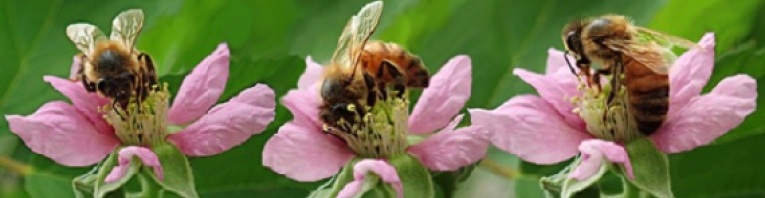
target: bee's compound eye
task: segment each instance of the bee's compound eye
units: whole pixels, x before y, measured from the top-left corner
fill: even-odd
[[[566,47],[571,51],[576,54],[580,54],[581,52],[580,48],[581,49],[579,40],[580,40],[579,36],[580,35],[573,31],[569,32],[568,31],[566,38]]]
[[[337,103],[339,104],[334,104],[330,106],[330,110],[333,112],[338,113],[343,113],[349,111],[349,108],[351,108],[351,105],[343,103]],[[355,110],[355,107],[354,108]]]
[[[119,91],[115,96],[116,99],[121,100],[127,99],[129,97],[128,92],[124,91]]]
[[[103,79],[98,79],[98,80],[95,85],[95,88],[98,90],[100,90],[107,86],[107,84],[106,86],[107,81]]]

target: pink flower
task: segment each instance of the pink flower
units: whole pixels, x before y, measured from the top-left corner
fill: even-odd
[[[550,49],[549,53],[546,74],[542,75],[532,73],[523,69],[515,69],[514,73],[537,90],[540,97],[530,95],[516,96],[494,110],[470,110],[473,124],[484,127],[493,132],[492,143],[500,149],[514,154],[527,161],[539,164],[554,164],[570,158],[579,153],[606,153],[605,158],[612,162],[625,162],[626,168],[630,169],[629,160],[625,160],[620,156],[627,156],[621,146],[605,146],[585,147],[580,144],[596,137],[591,134],[582,118],[573,111],[576,106],[569,100],[578,94],[578,81],[569,71],[562,52]],[[657,131],[649,137],[662,152],[670,154],[690,150],[697,147],[706,145],[741,123],[745,117],[754,111],[756,103],[756,81],[747,75],[738,75],[725,78],[709,93],[701,95],[701,90],[706,84],[711,74],[714,62],[714,34],[705,34],[697,48],[691,49],[676,60],[670,70],[669,76],[671,85],[670,98],[670,107],[667,120]],[[590,160],[582,163],[601,163],[600,160]],[[577,175],[577,178],[585,178],[590,175]],[[582,164],[581,167],[596,167]],[[593,170],[580,170],[584,172],[593,172]]]
[[[274,119],[275,97],[273,90],[266,86],[259,84],[242,92],[227,102],[213,106],[222,93],[228,76],[229,52],[227,44],[221,44],[214,52],[203,60],[185,79],[167,115],[157,115],[168,119],[159,121],[183,129],[173,133],[166,127],[159,135],[162,141],[170,141],[188,156],[206,156],[218,154],[244,142],[252,135],[260,133]],[[98,109],[110,104],[109,100],[86,91],[80,82],[46,75],[43,79],[71,100],[72,105],[59,101],[48,102],[30,116],[6,115],[11,130],[21,138],[34,152],[46,156],[63,165],[70,166],[89,166],[101,161],[116,148],[126,146],[119,151],[119,165],[112,170],[109,180],[114,181],[122,177],[131,156],[138,156],[146,166],[154,167],[155,172],[161,179],[162,169],[156,154],[149,149],[152,145],[135,145],[120,136],[104,117],[108,117]],[[80,59],[75,58],[73,67],[78,67]]]
[[[475,162],[485,156],[488,145],[488,134],[483,129],[474,126],[455,128],[463,116],[456,116],[470,96],[471,82],[471,64],[468,56],[457,56],[444,65],[436,75],[432,76],[430,86],[424,90],[406,125],[402,130],[411,135],[429,135],[425,140],[413,145],[405,145],[404,151],[420,160],[429,170],[442,171],[450,171]],[[264,146],[263,164],[276,172],[299,181],[315,181],[329,177],[337,173],[341,167],[358,155],[339,138],[322,131],[322,123],[319,119],[319,106],[322,101],[318,93],[323,67],[308,57],[306,61],[307,67],[305,73],[299,78],[298,89],[290,91],[282,100],[283,104],[293,113],[294,119],[283,126],[277,132]],[[402,119],[399,123],[407,121]]]

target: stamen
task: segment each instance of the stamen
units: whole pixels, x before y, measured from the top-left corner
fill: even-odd
[[[118,106],[114,106],[106,105],[100,110],[105,113],[104,118],[108,122],[114,127],[115,133],[123,145],[150,146],[161,142],[167,134],[167,126],[166,119],[168,107],[168,100],[170,95],[167,89],[167,83],[160,89],[154,89],[150,91],[145,99],[138,103],[135,97],[131,98],[126,108]]]
[[[627,103],[628,97],[626,90],[623,86],[613,99],[609,104],[607,100],[612,88],[610,84],[604,84],[601,91],[598,87],[592,87],[584,86],[584,82],[580,80],[580,84],[579,88],[581,95],[571,100],[577,107],[573,111],[579,114],[586,124],[587,130],[589,133],[600,139],[619,142],[624,142],[639,136],[640,134],[637,130],[636,124],[628,110],[629,106]]]

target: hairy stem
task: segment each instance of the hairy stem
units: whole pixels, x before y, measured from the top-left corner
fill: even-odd
[[[17,174],[22,175],[28,175],[32,173],[33,169],[31,166],[13,159],[7,156],[0,156],[0,167],[1,167]]]
[[[520,175],[519,171],[510,167],[504,166],[500,164],[489,158],[485,158],[480,162],[479,166],[501,177],[508,179],[514,179]]]

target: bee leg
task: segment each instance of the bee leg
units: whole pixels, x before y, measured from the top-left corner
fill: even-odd
[[[588,58],[583,57],[579,59],[578,59],[576,63],[577,66],[580,70],[580,74],[581,72],[587,81],[587,85],[591,88],[594,83],[592,78],[590,63],[591,63]]]
[[[607,100],[607,104],[610,104],[613,100],[619,88],[618,81],[616,80],[617,76],[613,75],[611,80],[610,82],[612,87]],[[609,69],[599,69],[595,70],[595,72],[593,76],[593,81],[598,82],[595,84],[600,85],[600,80],[601,75],[609,75],[613,74],[610,68],[616,68],[612,66],[613,67],[609,67]],[[600,86],[598,86],[599,91],[602,91]]]
[[[378,71],[378,75],[379,77],[382,73],[383,68],[393,79],[393,88],[396,92],[396,97],[400,98],[404,96],[403,95],[405,91],[405,82],[406,84],[404,77],[405,77],[394,64],[387,60],[383,60],[381,64],[380,71]]]
[[[126,116],[121,113],[120,112],[117,105],[118,105],[118,100],[114,99],[113,98],[112,109],[118,116],[120,116],[121,119],[124,120],[126,119]]]
[[[624,68],[620,57],[616,59],[616,60],[611,68],[613,68],[614,69],[608,71],[612,76],[611,81],[611,85],[612,87],[611,92],[607,101],[608,103],[606,104],[610,104],[612,102],[616,95],[618,95],[622,87],[621,75],[623,72]]]
[[[96,87],[95,83],[89,82],[87,81],[85,76],[83,75],[81,75],[81,81],[86,90],[86,91],[90,92],[94,92],[96,91]]]
[[[153,61],[149,55],[145,53],[140,53],[138,57],[145,66],[146,67],[144,67],[146,71],[143,71],[144,74],[142,76],[144,80],[145,86],[152,88],[150,87],[157,84],[157,79],[156,72]]]
[[[366,73],[364,73],[364,80],[368,91],[367,96],[366,104],[369,106],[374,106],[377,100],[380,96],[375,84],[376,84],[374,78],[370,75]]]

